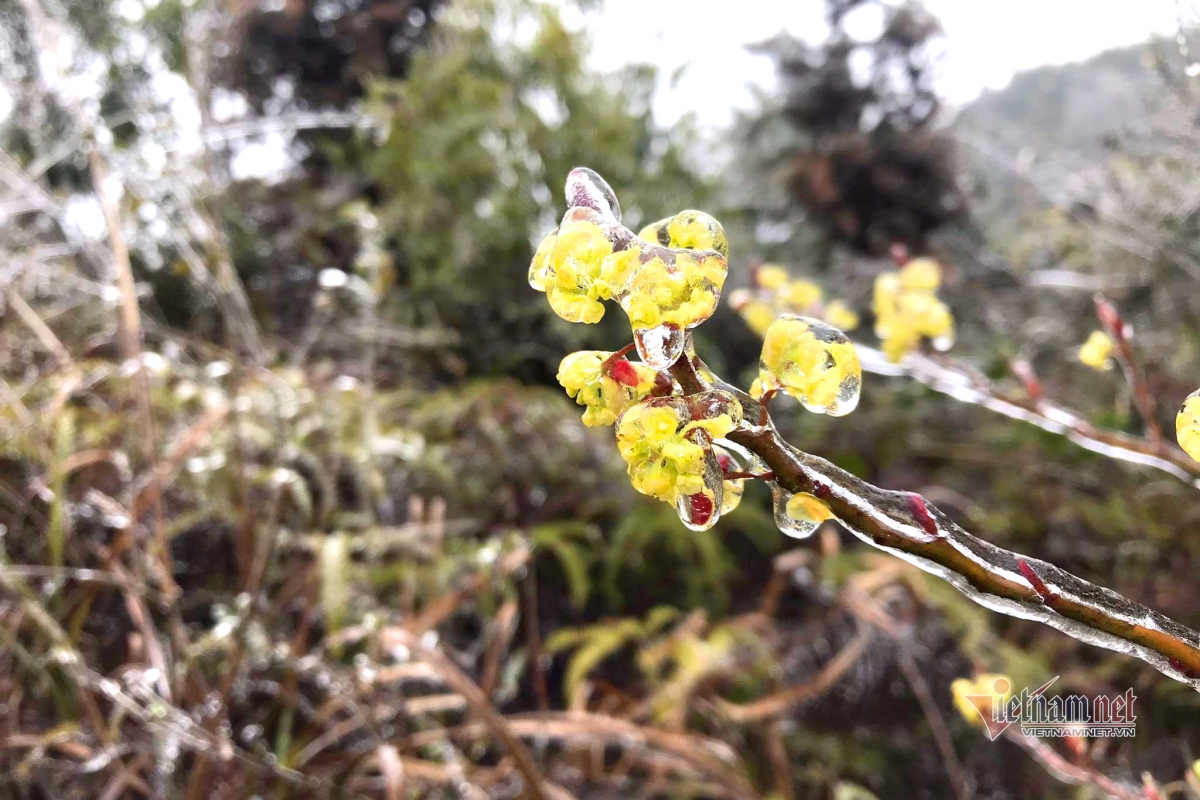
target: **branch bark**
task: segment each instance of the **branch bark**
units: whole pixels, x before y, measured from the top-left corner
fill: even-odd
[[[940,510],[909,493],[880,489],[816,456],[797,449],[780,437],[760,403],[744,392],[717,379],[710,388],[685,353],[671,368],[671,373],[687,395],[713,388],[733,393],[744,407],[744,421],[725,438],[753,452],[774,475],[776,483],[789,492],[808,492],[820,498],[849,530],[866,542],[943,579],[986,608],[1015,617],[1038,620],[1084,642],[1139,657],[1164,674],[1200,690],[1200,633],[1110,590],[1085,581],[1053,565],[1000,548],[965,531]],[[764,420],[761,426],[750,421]]]

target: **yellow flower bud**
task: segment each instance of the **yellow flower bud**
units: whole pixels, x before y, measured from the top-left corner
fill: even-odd
[[[712,440],[727,435],[741,419],[741,406],[732,395],[722,392],[708,392],[683,398],[673,397],[644,399],[626,409],[617,421],[616,436],[618,449],[627,464],[632,485],[637,491],[676,505],[685,523],[692,527],[706,528],[715,522],[724,504],[722,474],[712,447]]]
[[[791,518],[797,520],[815,524],[834,518],[834,516],[827,505],[812,494],[800,492],[792,495],[786,504],[786,511]]]
[[[848,304],[841,300],[833,300],[825,306],[824,318],[830,325],[843,331],[850,331],[856,329],[859,325],[861,320],[858,314],[850,308]]]
[[[620,369],[614,376],[604,369],[604,364],[614,354],[601,351],[580,351],[567,355],[560,364],[557,380],[577,403],[586,408],[582,419],[586,426],[612,425],[624,410],[651,392],[654,386],[657,372],[644,365],[621,360]]]
[[[994,719],[993,709],[997,709],[1012,696],[1013,681],[1006,674],[979,674],[973,679],[960,678],[953,681],[951,685],[954,705],[965,720],[978,727],[986,727],[985,721]]]
[[[776,312],[768,303],[755,299],[751,299],[742,304],[738,311],[752,332],[761,337],[765,334],[770,325],[776,319]]]
[[[873,309],[876,318],[875,333],[882,341],[882,349],[890,361],[898,362],[909,352],[918,348],[923,339],[930,339],[935,349],[944,350],[952,346],[954,339],[954,321],[950,309],[933,293],[940,281],[940,267],[930,259],[917,259],[905,265],[900,272],[887,272],[876,277],[873,295]]]
[[[766,264],[758,267],[755,276],[756,283],[763,289],[772,290],[777,290],[784,286],[790,279],[789,273],[782,266]]]
[[[819,286],[811,281],[802,279],[796,279],[787,282],[777,290],[777,295],[783,306],[795,311],[804,312],[821,301],[822,292]]]
[[[1092,332],[1086,342],[1079,349],[1079,360],[1084,364],[1096,370],[1102,371],[1111,368],[1111,357],[1114,347],[1114,343],[1111,337],[1103,331],[1097,330]]]
[[[899,280],[902,288],[908,291],[919,291],[934,292],[941,284],[941,266],[934,259],[926,257],[910,260],[899,270]]]
[[[1195,460],[1200,461],[1200,390],[1196,390],[1186,398],[1176,418],[1176,424],[1177,440],[1182,449]]]

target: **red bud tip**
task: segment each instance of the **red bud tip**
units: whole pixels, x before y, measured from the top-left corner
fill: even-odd
[[[1087,752],[1087,738],[1080,736],[1065,736],[1065,743],[1074,755],[1078,758],[1083,758]]]
[[[1018,559],[1017,563],[1019,571],[1031,585],[1045,604],[1050,605],[1059,599],[1059,596],[1051,590],[1034,570],[1032,566],[1022,559]]]
[[[1023,382],[1026,393],[1035,401],[1040,402],[1044,396],[1044,388],[1034,372],[1031,363],[1024,359],[1015,359],[1011,365],[1012,372]]]
[[[637,371],[629,361],[623,358],[621,358],[609,364],[608,371],[609,376],[622,385],[633,387],[637,386],[639,382],[639,377]]]
[[[1119,338],[1124,338],[1124,324],[1119,312],[1114,305],[1102,297],[1098,296],[1095,301],[1097,316],[1104,327],[1112,336]]]
[[[920,495],[913,493],[907,494],[909,508],[920,524],[925,531],[932,536],[938,536],[938,531],[937,524],[930,514],[924,500]]]
[[[696,525],[706,525],[711,519],[715,509],[713,501],[709,496],[701,492],[689,496],[689,511],[692,523]]]
[[[891,245],[889,249],[889,256],[897,266],[904,266],[910,259],[909,251],[906,245],[897,241]]]

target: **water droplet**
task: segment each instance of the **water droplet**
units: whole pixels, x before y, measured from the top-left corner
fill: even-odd
[[[639,356],[645,364],[656,370],[665,370],[675,363],[684,350],[686,337],[685,332],[675,325],[661,325],[651,329],[634,331],[634,339]]]

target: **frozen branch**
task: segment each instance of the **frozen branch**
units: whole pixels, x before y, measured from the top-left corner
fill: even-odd
[[[714,387],[734,394],[743,405],[745,421],[725,437],[756,455],[774,475],[774,480],[787,492],[807,492],[821,499],[848,529],[866,542],[942,578],[984,607],[1015,617],[1040,621],[1084,642],[1139,657],[1164,674],[1200,690],[1200,634],[1115,592],[1085,581],[1049,563],[1011,552],[971,535],[917,495],[880,489],[816,456],[801,451],[782,439],[759,403],[743,391],[717,380]],[[686,354],[671,367],[671,373],[687,395],[710,389]],[[751,423],[763,419],[763,426]]]

